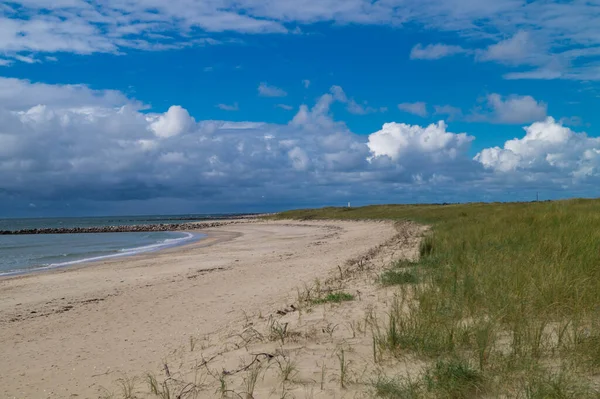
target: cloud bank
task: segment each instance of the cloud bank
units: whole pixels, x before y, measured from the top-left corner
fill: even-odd
[[[596,186],[600,181],[600,139],[576,132],[549,117],[525,127],[525,136],[505,142],[504,146],[483,149],[473,158],[468,152],[476,138],[468,133],[452,132],[444,122],[423,126],[393,122],[368,135],[356,135],[332,116],[331,105],[337,101],[346,105],[348,101],[335,86],[312,106],[302,105],[288,124],[204,120],[192,117],[184,107],[175,104],[162,113],[146,113],[144,105],[118,92],[92,90],[85,86],[42,85],[21,80],[0,78],[0,86],[14,95],[11,99],[0,97],[0,202],[6,210],[24,204],[44,202],[54,204],[95,202],[116,203],[139,201],[186,200],[201,206],[218,204],[222,209],[260,204],[264,207],[339,204],[347,202],[384,202],[453,201],[482,198],[499,190],[526,189],[533,185],[551,190],[570,188],[580,190]],[[45,103],[36,104],[35,98]]]

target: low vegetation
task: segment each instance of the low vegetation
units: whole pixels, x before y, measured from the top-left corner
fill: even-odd
[[[314,304],[337,303],[339,303],[346,301],[350,301],[354,300],[354,296],[350,294],[343,292],[337,292],[335,293],[331,293],[321,298],[317,298],[312,300],[313,305]]]
[[[382,273],[380,277],[380,281],[383,285],[387,286],[409,284],[415,284],[419,281],[418,270],[418,264],[403,260],[402,261],[398,261],[390,268]]]
[[[302,219],[377,219],[410,220],[433,226],[421,242],[419,262],[398,261],[378,278],[384,286],[397,286],[398,293],[387,317],[374,328],[374,357],[398,359],[408,354],[427,360],[430,366],[416,383],[406,377],[382,378],[374,385],[378,397],[431,397],[458,398],[478,396],[484,390],[489,397],[546,398],[573,398],[598,397],[600,360],[600,200],[570,200],[565,201],[534,203],[439,205],[392,205],[357,208],[331,208],[285,212],[275,217]]]

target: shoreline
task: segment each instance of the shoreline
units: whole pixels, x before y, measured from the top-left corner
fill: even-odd
[[[5,271],[0,271],[0,278],[21,276],[33,274],[49,272],[53,270],[66,269],[75,266],[88,266],[91,264],[110,260],[137,256],[140,255],[160,252],[166,250],[193,244],[207,237],[206,233],[201,233],[197,231],[172,231],[172,233],[178,233],[189,234],[189,236],[176,239],[169,239],[157,242],[149,245],[120,250],[119,252],[87,258],[76,259],[70,261],[45,265],[40,265],[29,268],[18,269]],[[165,242],[169,240],[176,240],[172,243]]]
[[[33,270],[29,272],[14,274],[0,274],[0,284],[5,280],[27,278],[32,276],[36,276],[48,274],[61,274],[88,268],[92,264],[108,266],[130,261],[148,261],[152,259],[157,255],[178,254],[182,254],[189,250],[211,246],[221,242],[226,242],[240,235],[237,234],[223,235],[214,231],[198,230],[181,231],[181,233],[201,234],[203,237],[199,239],[177,245],[165,247],[158,250],[144,252],[123,256],[101,259],[94,261],[83,261],[64,266],[37,270]]]
[[[96,397],[114,387],[115,380],[124,375],[134,376],[162,368],[164,357],[194,337],[203,337],[245,319],[245,314],[268,314],[292,302],[297,288],[303,283],[325,278],[339,265],[368,251],[396,235],[393,223],[378,222],[298,221],[252,221],[245,223],[198,230],[208,236],[198,242],[154,252],[96,262],[93,267],[81,264],[34,274],[0,278],[0,341],[10,343],[3,348],[4,362],[0,362],[0,396],[22,398]]]

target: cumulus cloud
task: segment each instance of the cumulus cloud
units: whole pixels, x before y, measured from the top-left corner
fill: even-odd
[[[149,121],[151,121],[149,128],[154,132],[156,136],[163,138],[167,138],[179,135],[189,130],[195,122],[193,118],[189,115],[188,111],[180,106],[171,106],[165,114],[155,117],[148,117]]]
[[[545,118],[547,114],[547,104],[543,102],[539,102],[530,96],[526,96],[512,95],[505,98],[498,94],[492,93],[485,97],[485,110],[476,110],[468,119],[472,121],[489,121],[494,123],[507,124],[515,124],[528,123],[541,120]]]
[[[469,51],[459,46],[452,45],[438,44],[431,44],[424,46],[419,43],[413,47],[410,53],[410,59],[431,60],[435,60],[454,55],[463,53],[467,53]]]
[[[457,134],[448,132],[446,124],[442,120],[436,124],[432,124],[426,127],[415,126],[399,123],[387,123],[383,125],[382,129],[369,136],[368,145],[373,157],[387,156],[394,161],[416,154],[423,154],[429,156],[436,162],[451,161],[457,159],[467,151],[471,142],[475,138],[464,133]]]
[[[539,181],[553,181],[560,184],[573,184],[573,180],[583,180],[600,177],[600,138],[590,137],[585,133],[577,133],[557,122],[549,116],[547,119],[525,127],[525,136],[507,141],[503,147],[495,147],[484,149],[474,158],[488,169],[505,174],[515,175],[523,179],[533,179]]]
[[[258,92],[260,96],[269,97],[283,97],[287,96],[287,92],[280,88],[273,86],[270,85],[264,82],[263,82],[259,84],[258,88]]]
[[[394,125],[386,125],[382,131],[366,136],[353,134],[345,124],[334,120],[330,112],[331,105],[344,99],[329,92],[321,96],[313,106],[303,105],[288,124],[195,120],[183,106],[172,106],[163,113],[149,113],[135,107],[136,101],[115,106],[110,103],[75,107],[72,103],[25,106],[20,110],[0,108],[0,204],[57,202],[98,201],[158,201],[162,198],[194,199],[197,204],[260,204],[264,196],[272,204],[325,204],[350,198],[366,200],[383,196],[406,196],[413,182],[450,182],[470,170],[466,165],[475,164],[465,153],[467,140],[448,132],[443,125],[423,128],[401,124],[401,134],[396,134]],[[77,102],[78,97],[85,103],[88,92],[80,89],[70,101]],[[58,101],[62,99],[64,86],[55,86]],[[20,82],[25,87],[38,87],[30,82]],[[15,98],[16,103],[27,104],[26,99]],[[53,85],[41,88],[51,93]],[[449,164],[454,159],[455,173]]]
[[[571,130],[550,118],[527,126],[525,137],[506,142],[503,147],[484,148],[473,159],[468,153],[474,137],[466,133],[454,132],[443,122],[422,126],[393,122],[368,135],[354,134],[344,123],[333,119],[331,109],[333,103],[347,101],[336,88],[324,94],[313,105],[302,105],[287,124],[196,120],[181,106],[172,106],[164,112],[146,112],[137,102],[121,94],[92,90],[83,86],[38,85],[32,82],[11,80],[7,83],[24,88],[21,94],[14,92],[13,102],[0,103],[0,208],[6,211],[35,202],[42,211],[50,203],[55,208],[67,203],[82,207],[101,202],[101,209],[116,209],[114,203],[140,213],[142,204],[153,204],[154,208],[142,208],[147,212],[158,212],[176,204],[187,204],[188,209],[236,210],[243,206],[260,204],[264,208],[305,205],[312,206],[361,201],[434,201],[441,202],[483,198],[489,190],[505,192],[508,187],[524,188],[534,183],[553,189],[596,187],[599,182],[600,140]],[[31,105],[31,97],[38,89],[45,104]]]
[[[423,117],[425,117],[428,115],[427,106],[425,102],[415,102],[413,103],[402,103],[398,105],[398,109],[402,111],[406,112]]]

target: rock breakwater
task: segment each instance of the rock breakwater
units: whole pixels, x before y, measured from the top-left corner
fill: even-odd
[[[133,232],[150,232],[181,231],[194,230],[248,222],[245,220],[233,220],[209,222],[178,223],[168,224],[153,224],[131,225],[107,226],[74,227],[68,228],[40,228],[17,230],[6,230],[0,231],[0,235],[55,234],[69,234],[92,233],[110,233]]]

